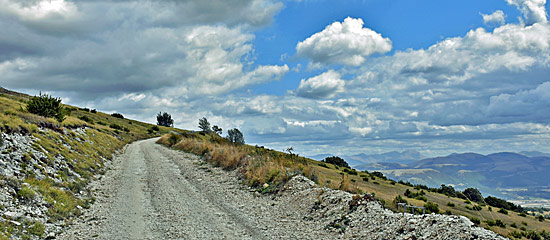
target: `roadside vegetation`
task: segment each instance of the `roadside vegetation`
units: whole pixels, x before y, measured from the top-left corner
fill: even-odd
[[[204,118],[198,121],[201,131],[180,134],[172,133],[164,135],[159,139],[158,143],[201,156],[208,162],[227,170],[237,170],[247,184],[257,188],[260,193],[273,192],[286,181],[296,174],[303,174],[321,186],[347,191],[356,194],[372,193],[385,207],[395,211],[403,211],[397,207],[397,203],[405,203],[419,207],[424,207],[427,213],[433,213],[459,215],[467,217],[475,224],[491,230],[507,237],[521,239],[550,239],[550,226],[549,221],[539,221],[539,217],[529,215],[520,207],[504,200],[489,196],[484,198],[476,188],[469,188],[462,191],[457,191],[451,186],[443,185],[439,188],[432,188],[422,185],[415,185],[405,182],[388,179],[380,172],[357,171],[351,168],[342,158],[334,156],[318,161],[299,156],[293,153],[293,148],[289,147],[285,152],[276,151],[260,146],[253,146],[231,141],[229,136],[222,137],[220,132],[212,131],[208,119]]]
[[[124,118],[121,113],[109,114],[101,113],[94,109],[80,108],[62,104],[61,99],[45,94],[33,97],[0,88],[0,131],[5,134],[20,134],[35,139],[32,147],[35,151],[43,153],[46,157],[39,158],[31,153],[22,155],[21,172],[18,176],[11,177],[0,175],[0,184],[8,184],[17,189],[16,198],[24,202],[43,200],[49,204],[47,214],[51,222],[59,221],[68,223],[94,200],[86,187],[96,174],[104,172],[104,163],[112,158],[114,153],[119,150],[126,144],[136,140],[159,136],[170,131],[181,131],[176,129],[144,123]],[[0,221],[0,239],[20,238],[25,239],[33,236],[43,239],[44,227],[45,222],[34,222],[21,219],[10,219],[20,223],[19,225],[9,221]],[[2,154],[8,154],[16,149],[8,149]],[[58,169],[57,172],[48,172],[47,169]],[[38,164],[26,164],[33,160]],[[46,177],[37,177],[39,172]],[[0,205],[0,210],[6,207]]]

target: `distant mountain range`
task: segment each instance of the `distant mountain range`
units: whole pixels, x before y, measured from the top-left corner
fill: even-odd
[[[431,158],[426,158],[417,151],[408,151],[398,152],[394,151],[381,154],[360,154],[348,156],[341,156],[353,167],[358,170],[379,171],[391,179],[397,180],[408,181],[414,184],[421,184],[433,187],[438,187],[442,184],[451,185],[460,190],[469,187],[477,188],[483,193],[508,199],[531,198],[541,198],[550,199],[550,154],[536,151],[525,151],[518,153],[504,152],[485,155],[474,153],[454,153],[447,156]],[[321,160],[332,154],[315,155],[314,159]]]
[[[395,151],[378,154],[374,154],[368,155],[363,153],[354,155],[344,155],[344,156],[329,154],[321,154],[313,156],[309,157],[316,160],[322,160],[327,157],[332,156],[337,156],[341,157],[351,166],[358,169],[357,166],[373,163],[381,162],[390,163],[408,164],[425,158],[420,152],[412,150],[409,150],[401,152]]]
[[[529,197],[550,199],[550,154],[538,152],[524,152],[520,153],[502,152],[486,155],[474,153],[452,154],[444,157],[428,158],[407,164],[400,164],[380,162],[357,166],[358,170],[380,171],[390,178],[396,180],[400,180],[436,187],[442,184],[451,185],[458,189],[463,189],[469,187],[474,187],[485,193],[511,199]]]

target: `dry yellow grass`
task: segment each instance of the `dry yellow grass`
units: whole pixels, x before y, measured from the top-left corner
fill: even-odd
[[[288,179],[292,172],[300,172],[304,169],[303,158],[262,148],[239,144],[233,144],[215,134],[193,133],[186,133],[181,136],[174,134],[168,134],[161,137],[158,142],[165,145],[188,152],[203,156],[205,160],[215,166],[218,166],[226,170],[237,170],[250,186],[262,186],[267,182],[271,188],[284,182]],[[177,139],[176,143],[173,139]]]

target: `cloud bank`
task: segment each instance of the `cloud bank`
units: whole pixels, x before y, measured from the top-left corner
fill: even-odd
[[[226,129],[237,127],[241,129],[249,142],[281,150],[292,146],[300,153],[310,155],[329,152],[335,154],[415,149],[427,155],[445,154],[451,151],[549,150],[550,122],[550,25],[547,21],[546,0],[506,0],[523,14],[520,23],[505,22],[505,13],[499,10],[480,17],[479,21],[491,27],[472,29],[458,37],[446,38],[424,49],[397,50],[391,54],[392,40],[366,27],[361,18],[348,18],[332,23],[300,42],[294,42],[296,56],[319,68],[312,72],[302,71],[300,77],[288,77],[290,68],[299,69],[296,63],[283,61],[278,64],[258,64],[254,47],[258,29],[271,25],[278,12],[285,11],[281,2],[266,0],[224,1],[29,1],[0,0],[0,52],[0,84],[5,87],[33,91],[47,91],[63,97],[66,102],[107,111],[118,111],[129,117],[152,122],[156,113],[166,111],[171,113],[178,127],[196,129],[198,119],[205,116],[214,124]],[[284,82],[287,94],[254,94],[249,88],[266,83],[268,87]]]

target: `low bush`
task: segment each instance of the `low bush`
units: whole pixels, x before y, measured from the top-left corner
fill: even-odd
[[[508,214],[508,211],[506,209],[502,208],[501,209],[500,208],[498,212],[506,215]]]
[[[396,207],[398,203],[403,203],[408,204],[408,201],[405,199],[400,196],[402,195],[398,195],[394,198],[393,202],[395,206],[396,204]]]
[[[506,228],[506,226],[502,220],[501,219],[497,219],[496,221],[495,219],[495,225],[502,228]]]
[[[28,232],[33,235],[40,237],[42,237],[43,236],[45,231],[45,227],[42,223],[37,221],[28,228]]]
[[[122,114],[118,113],[113,113],[110,115],[116,118],[124,119],[124,116]]]
[[[424,206],[426,210],[427,213],[439,213],[439,207],[437,203],[429,202],[428,202],[424,204]]]
[[[78,118],[88,123],[92,124],[94,123],[93,120],[86,116],[79,116]]]
[[[122,130],[123,128],[123,127],[117,124],[110,124],[109,127],[116,130]]]
[[[66,112],[63,107],[61,103],[61,98],[55,98],[49,95],[40,93],[40,95],[31,97],[27,103],[26,109],[28,112],[49,118],[55,118],[58,122],[62,122],[65,118],[65,114]]]
[[[447,206],[451,207],[455,207],[455,204],[451,202],[448,202]]]
[[[329,166],[322,162],[318,164],[320,166],[326,168],[331,168]]]
[[[473,217],[469,219],[473,222],[471,223],[473,223],[477,225],[480,225],[481,223],[480,219],[476,218],[477,217]]]

